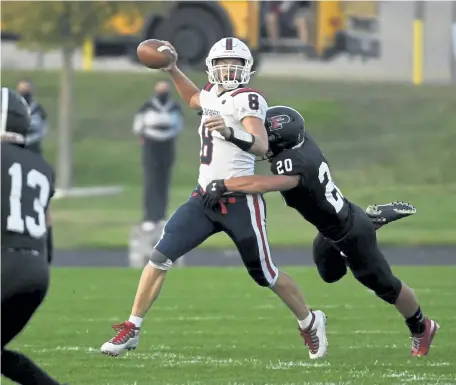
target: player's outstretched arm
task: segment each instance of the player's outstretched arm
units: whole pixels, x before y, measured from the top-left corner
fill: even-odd
[[[281,175],[279,176],[249,176],[232,178],[225,180],[225,184],[227,191],[234,192],[241,192],[249,194],[264,193],[274,191],[285,191],[296,187],[299,184],[300,176],[289,176]]]
[[[248,194],[263,193],[274,191],[285,191],[296,187],[299,184],[300,176],[288,176],[282,175],[280,176],[253,176],[237,177],[224,180],[226,191],[246,193]]]
[[[164,71],[169,73],[171,77],[176,89],[183,100],[187,103],[190,108],[197,109],[201,108],[199,96],[200,92],[199,88],[178,68],[176,64],[178,55],[175,49],[170,42],[164,41],[164,44],[169,47],[171,53],[174,57],[174,61],[169,67],[161,69]]]
[[[283,191],[291,189],[295,187],[299,184],[300,176],[282,176],[255,176],[237,177],[224,180],[214,180],[207,185],[203,200],[206,207],[213,208],[219,203],[219,199],[228,191],[249,194],[263,193],[271,191]]]
[[[201,91],[198,88],[177,66],[174,66],[168,71],[171,77],[176,89],[183,100],[187,103],[190,108],[197,109],[201,108],[199,96]]]

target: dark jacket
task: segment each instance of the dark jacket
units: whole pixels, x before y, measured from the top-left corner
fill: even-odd
[[[154,140],[163,141],[176,137],[182,129],[183,123],[183,116],[181,108],[178,103],[170,99],[165,104],[161,104],[154,96],[141,107],[135,116],[133,127],[133,132],[138,135]]]
[[[33,151],[40,153],[41,151],[41,142],[47,134],[48,129],[47,120],[47,115],[43,107],[37,102],[32,100],[30,104],[31,116],[31,122],[29,131],[25,139],[25,143],[27,148]]]

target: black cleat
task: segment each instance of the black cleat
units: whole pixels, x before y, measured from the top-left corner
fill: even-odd
[[[416,208],[410,204],[405,202],[391,202],[391,203],[375,205],[369,205],[366,209],[366,213],[371,219],[376,229],[378,229],[383,226],[387,224],[412,215],[416,213]]]

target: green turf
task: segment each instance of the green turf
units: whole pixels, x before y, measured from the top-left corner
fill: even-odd
[[[415,88],[406,85],[358,84],[258,78],[251,84],[264,92],[270,104],[289,104],[302,112],[306,119],[308,129],[317,140],[328,158],[333,169],[333,176],[345,196],[361,205],[392,200],[405,200],[417,205],[419,214],[382,232],[382,241],[386,243],[407,244],[454,243],[456,230],[454,199],[456,187],[456,99],[454,87],[430,86]],[[121,247],[126,245],[130,226],[141,219],[141,180],[140,151],[138,140],[131,134],[132,116],[143,101],[149,96],[156,76],[146,73],[94,73],[76,73],[75,83],[76,88],[74,118],[75,184],[79,186],[92,185],[123,185],[127,189],[121,196],[98,199],[67,199],[55,203],[56,242],[59,248]],[[199,139],[196,130],[198,118],[195,112],[186,110],[186,129],[180,139],[173,181],[171,212],[186,199],[197,180],[199,148]],[[268,195],[269,235],[271,244],[284,245],[302,245],[310,243],[315,231],[290,210],[285,208],[276,194]],[[27,76],[36,82],[39,98],[49,113],[53,132],[46,143],[46,155],[51,160],[55,159],[56,149],[55,135],[58,106],[58,73],[2,71],[3,84],[13,86],[20,77]],[[230,244],[226,237],[218,236],[204,244],[208,246],[225,246]],[[205,77],[192,75],[197,84],[204,85]],[[267,164],[259,164],[258,173],[268,173]]]
[[[242,268],[212,269],[177,269],[171,271],[161,296],[143,324],[140,345],[136,351],[116,359],[98,354],[98,348],[113,335],[109,325],[124,320],[129,314],[140,271],[124,269],[53,269],[49,296],[27,329],[11,347],[28,354],[60,380],[75,385],[138,385],[191,384],[198,385],[245,384],[310,385],[337,384],[341,385],[456,384],[455,340],[456,336],[455,267],[406,267],[393,270],[414,288],[425,312],[440,322],[441,328],[428,357],[412,360],[409,355],[409,334],[402,320],[392,307],[382,302],[350,277],[331,285],[321,282],[313,268],[285,268],[301,285],[311,306],[326,311],[328,319],[329,356],[323,361],[310,361],[296,329],[296,323],[288,311],[268,289],[257,287]]]

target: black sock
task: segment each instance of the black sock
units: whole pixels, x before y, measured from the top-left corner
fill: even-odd
[[[425,330],[426,325],[425,323],[425,319],[420,307],[418,307],[418,308],[414,315],[406,319],[405,321],[409,329],[412,334],[420,334],[424,332]]]
[[[31,385],[35,384],[46,385],[60,385],[60,383],[53,379],[30,359],[20,353],[3,349],[1,356],[1,373],[13,381],[23,385]]]

